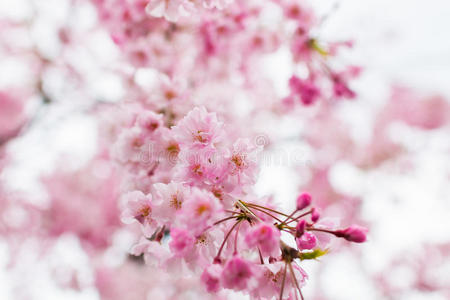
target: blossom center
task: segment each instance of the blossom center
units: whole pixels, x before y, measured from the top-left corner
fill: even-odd
[[[170,202],[170,206],[176,209],[177,210],[181,209],[182,203],[178,198],[178,196],[177,195],[173,195]]]
[[[209,205],[205,204],[202,204],[198,206],[196,211],[199,216],[208,211],[209,211],[210,208]]]
[[[236,154],[232,156],[231,160],[235,165],[238,168],[243,168],[245,164],[244,158],[243,155],[237,154]]]
[[[175,92],[171,90],[167,90],[164,95],[166,99],[170,101],[171,100],[176,97],[176,96]]]
[[[142,146],[144,144],[141,138],[135,138],[132,142],[132,146],[136,148],[138,148]]]
[[[206,134],[203,131],[199,130],[198,129],[197,134],[194,135],[194,139],[199,142],[202,143],[207,143],[208,140],[207,137],[203,136]]]
[[[147,206],[143,207],[140,211],[139,210],[140,216],[144,217],[148,217],[150,214],[151,210],[149,206]]]
[[[202,165],[199,164],[195,165],[192,169],[193,173],[194,173],[199,176],[202,176],[203,174],[203,172],[201,170],[201,166]]]

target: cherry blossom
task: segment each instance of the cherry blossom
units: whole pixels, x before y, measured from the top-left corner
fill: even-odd
[[[258,295],[255,291],[260,277],[267,271],[260,265],[283,264],[280,277],[281,283],[272,290],[283,300],[286,296],[299,295],[303,297],[301,291],[306,275],[298,264],[300,260],[315,258],[326,254],[327,240],[319,236],[323,234],[340,237],[353,242],[364,242],[366,230],[361,227],[350,227],[346,229],[337,229],[321,219],[317,206],[305,211],[312,203],[312,196],[305,192],[297,197],[295,210],[289,214],[284,214],[268,203],[266,199],[253,196],[252,187],[258,168],[258,147],[251,144],[248,139],[238,139],[234,142],[224,140],[228,133],[224,125],[215,114],[208,113],[205,107],[195,108],[164,133],[173,136],[180,150],[176,159],[172,165],[157,166],[151,177],[163,172],[169,176],[170,183],[154,182],[149,196],[138,190],[126,193],[126,198],[135,199],[128,205],[127,214],[142,224],[142,217],[149,218],[147,222],[154,231],[150,236],[143,227],[143,235],[151,238],[151,242],[145,242],[134,248],[134,254],[144,254],[145,259],[159,260],[154,250],[149,252],[150,244],[157,242],[163,245],[166,233],[171,237],[168,243],[170,255],[165,254],[160,260],[159,265],[168,269],[180,268],[183,261],[193,273],[198,269],[203,270],[201,277],[207,291],[216,293],[222,288],[245,292],[250,295]],[[281,232],[289,233],[296,241],[298,249],[288,246],[281,238]],[[146,139],[159,140],[161,136],[147,135]],[[137,164],[138,169],[147,167]],[[132,177],[135,170],[129,169]],[[134,130],[134,126],[125,130]]]
[[[340,49],[353,47],[352,41],[327,41],[320,34],[321,18],[307,1],[209,0],[89,0],[83,1],[67,1],[72,16],[55,27],[55,54],[44,52],[40,38],[30,41],[42,17],[38,8],[31,19],[21,22],[0,20],[2,37],[6,28],[22,32],[28,42],[15,44],[0,41],[0,56],[22,60],[30,72],[30,83],[17,85],[27,92],[19,93],[8,87],[0,87],[0,146],[15,152],[13,140],[34,126],[34,120],[42,128],[55,128],[74,115],[81,114],[99,127],[97,151],[94,158],[77,170],[64,169],[66,163],[38,181],[48,196],[44,205],[35,205],[33,196],[22,200],[6,192],[6,184],[0,183],[1,218],[8,221],[0,231],[16,253],[23,241],[37,242],[39,251],[46,255],[59,240],[69,235],[79,241],[94,275],[93,285],[102,299],[218,299],[233,298],[233,290],[255,299],[303,299],[302,291],[309,277],[303,269],[304,260],[313,260],[327,254],[333,237],[345,242],[361,243],[367,239],[367,230],[357,225],[341,227],[328,220],[328,216],[342,217],[344,224],[362,223],[359,213],[361,199],[337,192],[328,179],[329,172],[338,158],[366,163],[365,152],[378,154],[391,144],[377,137],[385,137],[385,120],[399,120],[426,129],[437,128],[447,123],[444,103],[438,99],[417,107],[434,111],[433,117],[405,114],[395,104],[389,104],[385,115],[376,120],[374,142],[381,142],[379,148],[372,144],[359,150],[333,109],[343,100],[357,97],[352,82],[360,72],[360,67],[340,65]],[[304,140],[318,158],[326,162],[306,168],[310,175],[310,181],[298,183],[299,195],[293,193],[289,199],[260,194],[257,185],[262,156],[282,139],[278,125],[291,116],[300,127],[303,120],[309,124]],[[283,51],[290,52],[286,56],[291,69],[281,84],[287,91],[278,91],[278,74],[267,74],[265,62]],[[104,94],[98,92],[102,79],[112,77],[114,82]],[[86,10],[95,15],[87,26],[77,16]],[[292,211],[280,209],[282,201],[292,205]],[[64,110],[52,125],[53,111]],[[72,289],[83,288],[73,275]],[[112,48],[114,62],[108,61],[108,47]],[[17,211],[26,216],[20,221]],[[262,144],[256,137],[263,133]],[[28,118],[28,100],[32,102]]]

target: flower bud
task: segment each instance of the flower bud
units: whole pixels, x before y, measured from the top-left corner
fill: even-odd
[[[363,227],[357,225],[353,225],[345,229],[336,231],[336,235],[337,237],[341,237],[351,242],[360,243],[362,243],[366,241],[367,236],[367,229]]]
[[[315,223],[319,220],[320,216],[320,212],[317,210],[319,209],[313,208],[311,214],[311,220],[314,224]]]
[[[297,210],[302,210],[310,205],[312,201],[312,199],[309,193],[302,193],[302,194],[298,196],[297,201]]]
[[[298,238],[302,236],[304,234],[306,225],[306,220],[303,219],[301,220],[297,223],[296,230],[296,237]]]
[[[296,239],[296,242],[299,249],[304,250],[304,249],[309,250],[314,248],[317,244],[317,239],[315,235],[309,232],[305,232],[301,237]]]

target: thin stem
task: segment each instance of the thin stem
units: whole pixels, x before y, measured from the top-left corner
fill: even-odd
[[[155,241],[160,242],[161,242],[162,238],[163,239],[165,231],[166,226],[164,224],[158,233],[157,233],[155,237]]]
[[[234,246],[234,250],[233,254],[236,255],[237,253],[237,248],[238,236],[239,230],[242,224],[240,221],[239,224],[237,228],[235,233]]]
[[[282,223],[283,224],[285,224],[289,219],[293,219],[293,215],[299,210],[296,209],[287,217],[286,218]]]
[[[226,221],[231,219],[235,219],[236,217],[237,216],[232,216],[230,217],[229,217],[222,219],[218,221],[213,224],[214,226]]]
[[[307,212],[302,214],[299,216],[293,219],[292,218],[289,222],[285,223],[288,224],[297,220],[313,212],[311,211],[313,210],[311,210]]]
[[[216,258],[219,258],[225,244],[225,243],[230,235],[234,229],[242,220],[238,220],[231,228],[227,233],[222,243],[216,256]]]
[[[298,282],[295,276],[295,274],[293,268],[291,264],[289,264],[290,272],[292,274],[292,278],[297,289],[298,290],[301,297],[301,300],[304,300],[304,298],[302,294],[301,290],[298,284]]]
[[[308,228],[307,226],[306,230],[311,231],[316,231],[323,232],[331,234],[336,235],[336,232],[335,232],[331,230],[317,228],[311,227]]]
[[[296,229],[297,228],[286,225],[281,225],[282,230],[283,229],[287,229],[295,231]]]
[[[295,299],[298,300],[299,300],[297,293],[296,291],[294,294],[295,295]],[[292,282],[293,282],[294,285],[295,283],[294,284],[295,280],[293,276],[290,277]]]
[[[258,207],[258,208],[267,210],[284,216],[286,217],[290,217],[288,215],[273,209],[268,208],[263,206],[251,203],[246,203],[247,206],[254,207]]]
[[[264,210],[257,207],[251,207],[252,209],[257,210],[271,217],[279,222],[280,222],[282,221],[270,213],[266,211],[264,211]]]
[[[154,241],[160,242],[164,236],[165,226],[164,224],[164,226],[160,227],[157,228],[149,239],[149,240]]]
[[[279,300],[282,300],[283,296],[284,289],[285,285],[286,274],[287,270],[287,264],[288,264],[286,260],[285,264],[283,274],[282,282],[280,290],[280,295]]]
[[[264,264],[264,262],[260,248],[258,246],[258,251],[261,265],[262,264]]]

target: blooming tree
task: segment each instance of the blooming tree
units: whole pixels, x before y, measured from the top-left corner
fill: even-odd
[[[429,130],[446,126],[449,106],[439,97],[417,104],[414,113],[404,113],[400,106],[410,105],[410,91],[400,88],[393,89],[392,99],[376,117],[373,141],[364,145],[353,142],[348,129],[338,117],[336,108],[357,96],[351,85],[361,72],[361,67],[342,63],[340,53],[353,46],[352,41],[329,41],[321,39],[319,33],[328,16],[317,15],[307,0],[64,0],[60,17],[48,18],[50,8],[38,1],[27,2],[28,14],[18,18],[3,16],[0,20],[0,54],[25,73],[0,86],[0,180],[1,236],[13,254],[9,268],[21,271],[21,252],[32,243],[39,260],[53,259],[60,241],[71,236],[86,255],[94,287],[102,299],[225,299],[235,297],[236,292],[252,299],[305,299],[302,291],[309,278],[302,265],[309,260],[317,260],[350,244],[366,242],[368,229],[358,224],[366,224],[360,213],[361,199],[335,190],[329,180],[329,173],[337,159],[347,159],[362,168],[374,168],[406,150],[388,139],[387,126],[398,120]],[[35,132],[58,126],[75,114],[92,121],[95,149],[85,162],[72,167],[70,155],[57,156],[55,165],[37,178],[45,200],[12,188],[8,179],[17,162],[16,151]],[[303,145],[314,152],[317,163],[290,164],[296,173],[309,172],[309,179],[298,184],[288,200],[258,192],[260,170],[272,162],[271,153],[284,138],[281,127],[287,118],[302,130]],[[83,291],[88,284],[80,275],[84,271],[72,265],[66,268],[53,267],[52,277],[61,286]],[[375,275],[374,279],[388,291],[392,288]],[[427,118],[421,110],[433,111],[433,117]],[[17,297],[34,298],[22,290]],[[50,30],[39,32],[46,21]]]

